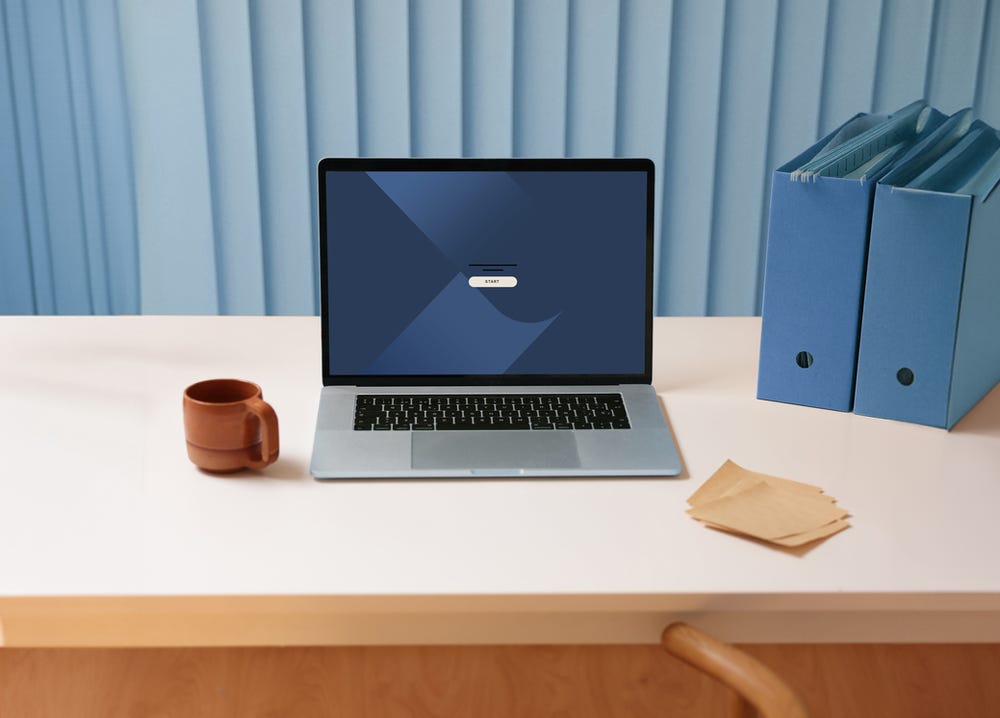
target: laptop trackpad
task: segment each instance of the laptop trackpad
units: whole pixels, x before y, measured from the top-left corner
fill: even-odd
[[[497,431],[434,432],[412,433],[412,469],[526,469],[573,468],[581,466],[573,433],[558,431]]]

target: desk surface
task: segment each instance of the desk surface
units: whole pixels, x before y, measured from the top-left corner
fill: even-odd
[[[1000,391],[994,391],[952,431],[755,400],[759,318],[658,318],[654,325],[654,376],[687,470],[679,479],[599,480],[482,480],[314,482],[307,470],[321,380],[318,318],[204,317],[0,317],[0,642],[17,645],[653,642],[666,621],[678,616],[740,641],[1000,641]],[[820,485],[852,513],[851,528],[804,552],[782,551],[706,528],[685,515],[686,498],[728,458],[751,469]],[[218,375],[256,380],[280,417],[281,459],[266,470],[221,477],[199,472],[185,458],[180,393],[191,382]]]

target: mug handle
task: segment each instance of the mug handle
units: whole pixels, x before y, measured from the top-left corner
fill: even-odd
[[[259,460],[250,459],[249,468],[263,468],[269,465],[272,453],[276,455],[279,450],[279,443],[278,424],[276,414],[270,405],[257,396],[248,400],[247,407],[248,411],[258,417],[260,422],[261,438],[261,456]]]

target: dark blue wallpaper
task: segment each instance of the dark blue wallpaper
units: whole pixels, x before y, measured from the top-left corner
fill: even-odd
[[[330,372],[335,375],[550,374],[640,374],[644,371],[646,174],[642,172],[337,171],[326,175]]]

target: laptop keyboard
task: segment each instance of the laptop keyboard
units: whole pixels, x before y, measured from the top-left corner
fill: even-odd
[[[357,395],[354,422],[354,430],[562,430],[631,429],[621,394],[611,393],[567,394],[405,395]]]

